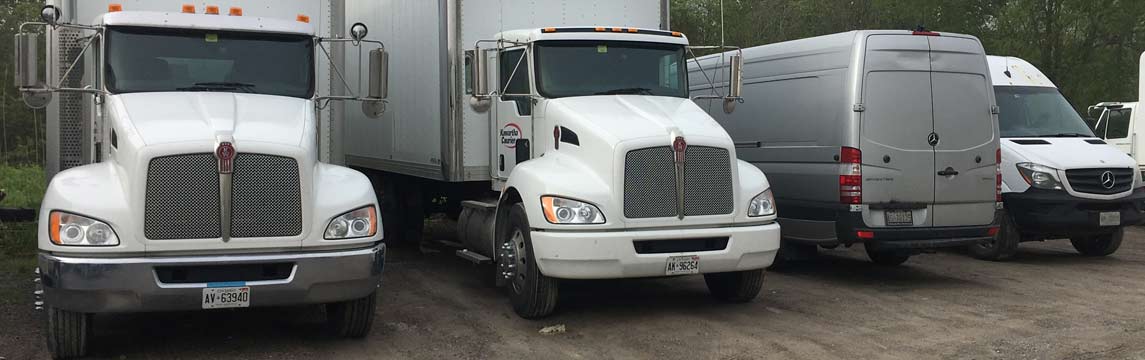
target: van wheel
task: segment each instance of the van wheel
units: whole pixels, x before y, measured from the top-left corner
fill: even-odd
[[[879,249],[871,244],[867,244],[863,245],[869,258],[874,264],[885,266],[896,266],[900,265],[909,259],[911,255],[909,253]]]
[[[1071,243],[1078,252],[1086,256],[1105,256],[1110,255],[1117,251],[1121,244],[1124,234],[1124,228],[1119,228],[1112,233],[1094,236],[1080,237],[1075,237],[1070,239]]]
[[[327,323],[331,333],[336,336],[350,338],[361,338],[366,336],[371,330],[376,307],[376,300],[377,294],[376,291],[368,296],[358,299],[335,303],[326,304],[327,319]]]
[[[531,319],[541,318],[551,314],[556,306],[559,284],[558,279],[547,277],[540,272],[535,259],[530,235],[528,219],[522,204],[518,203],[513,205],[509,212],[509,225],[503,236],[499,251],[498,268],[506,279],[510,301],[515,312],[522,318]]]
[[[89,343],[92,338],[92,314],[67,311],[52,307],[46,307],[48,324],[46,333],[48,349],[54,359],[64,359],[82,357],[86,355],[89,347]]]
[[[704,274],[705,281],[712,296],[719,300],[734,303],[743,303],[748,302],[756,298],[761,290],[764,278],[764,269],[743,271]]]
[[[977,259],[993,261],[1002,261],[1010,259],[1016,254],[1018,245],[1022,236],[1008,213],[1001,216],[1001,222],[999,231],[997,235],[988,240],[967,246],[969,253]]]

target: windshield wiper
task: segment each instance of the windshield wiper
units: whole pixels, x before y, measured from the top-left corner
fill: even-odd
[[[195,86],[178,88],[175,90],[184,91],[229,91],[240,90],[247,93],[252,93],[253,91],[254,84],[250,84],[237,82],[201,82],[193,84]]]
[[[1036,136],[1039,137],[1094,137],[1093,135],[1080,133],[1057,133],[1059,134],[1048,135]]]
[[[628,94],[649,95],[653,95],[651,89],[645,88],[640,88],[636,87],[634,88],[625,88],[615,89],[599,92],[594,93],[594,95],[609,95]]]

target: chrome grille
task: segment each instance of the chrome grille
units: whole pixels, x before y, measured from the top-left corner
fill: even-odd
[[[260,154],[251,154],[239,153],[235,158],[233,166],[231,221],[231,237],[237,238],[254,237],[273,237],[298,236],[302,230],[301,197],[297,162],[293,158]]]
[[[626,153],[624,183],[624,210],[626,218],[647,218],[676,216],[676,192],[674,154],[669,146],[638,149]]]
[[[677,187],[675,175],[674,153],[668,145],[634,150],[626,153],[624,183],[624,210],[626,218],[648,218],[676,216]],[[730,155],[727,149],[699,146],[690,146],[686,151],[684,174],[684,215],[689,216],[714,215],[727,214],[733,212],[732,193],[732,181]]]
[[[1110,195],[1125,192],[1131,189],[1133,181],[1133,170],[1129,168],[1099,168],[1097,169],[1078,169],[1066,170],[1066,175],[1067,179],[1074,191],[1084,193]],[[1111,188],[1106,188],[1102,183],[1101,177],[1107,170],[1113,174],[1114,184]]]
[[[730,168],[729,152],[725,149],[709,147],[693,146],[686,149],[684,176],[684,215],[689,216],[714,215],[731,213],[733,209],[732,198],[732,178]]]
[[[159,157],[152,159],[148,165],[145,199],[144,233],[147,238],[153,240],[215,238],[220,238],[220,205],[219,184],[215,157],[210,153],[201,153]]]

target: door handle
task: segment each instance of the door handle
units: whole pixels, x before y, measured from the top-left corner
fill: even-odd
[[[947,169],[937,172],[937,175],[942,176],[955,176],[959,174],[959,172],[950,167],[945,168]]]

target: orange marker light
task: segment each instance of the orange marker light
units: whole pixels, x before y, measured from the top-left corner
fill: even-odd
[[[628,32],[631,33],[637,33],[638,31],[638,29],[636,28],[628,28]]]
[[[49,236],[51,241],[56,244],[60,244],[59,234],[60,228],[61,218],[61,212],[55,211],[50,213],[49,230]]]
[[[310,21],[310,17],[306,15],[300,14],[297,17],[297,21],[305,23],[309,23]]]
[[[550,223],[558,223],[559,221],[553,209],[553,197],[541,197],[543,214]]]
[[[241,7],[230,7],[229,10],[229,16],[243,16],[243,11]]]
[[[119,12],[123,10],[122,5],[120,4],[114,3],[108,5],[108,12]]]
[[[370,220],[370,227],[369,231],[368,236],[374,236],[377,231],[377,226],[378,222],[375,207],[372,206],[368,208],[368,216]]]
[[[611,29],[613,30],[611,31],[616,32],[622,32],[623,30],[623,29],[618,27],[615,27]]]
[[[556,30],[556,28],[554,27],[543,28],[543,32],[548,33],[555,32]]]
[[[204,12],[205,14],[214,15],[218,15],[219,13],[219,7],[214,5],[207,5]]]
[[[196,13],[194,5],[190,4],[186,4],[182,5],[182,13],[187,13],[192,14]]]
[[[606,28],[602,27],[595,27],[595,31],[600,32],[606,31]]]
[[[683,34],[680,32],[673,31],[671,34],[676,37],[682,37]]]

